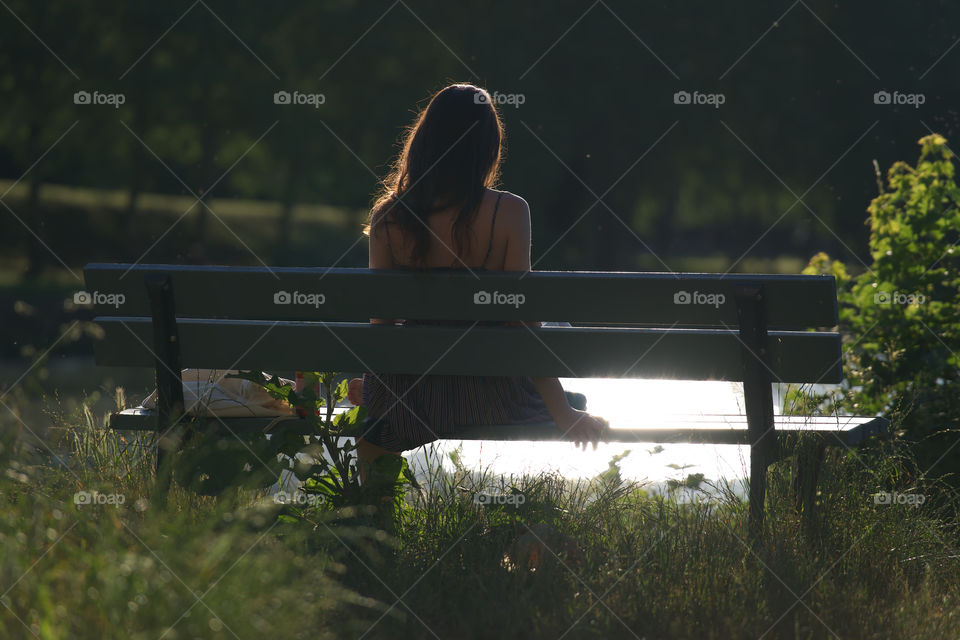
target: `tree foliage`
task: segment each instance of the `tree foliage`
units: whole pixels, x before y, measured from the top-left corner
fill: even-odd
[[[936,475],[960,472],[960,393],[960,314],[960,191],[955,178],[954,156],[944,137],[934,134],[920,139],[921,155],[915,167],[898,161],[889,168],[885,189],[869,204],[871,265],[862,275],[850,277],[844,264],[822,253],[813,257],[806,273],[830,273],[837,276],[841,306],[841,325],[845,330],[845,373],[849,386],[849,409],[859,414],[888,414],[914,446],[921,469]]]

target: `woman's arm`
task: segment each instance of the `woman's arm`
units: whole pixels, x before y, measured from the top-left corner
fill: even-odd
[[[368,267],[371,269],[389,269],[394,267],[393,261],[386,234],[386,221],[381,220],[377,225],[371,224],[369,235]],[[393,324],[395,319],[386,319],[370,318],[370,324]]]
[[[531,378],[554,421],[564,434],[579,444],[589,442],[596,444],[608,427],[607,421],[570,407],[559,378]],[[504,204],[505,229],[507,233],[507,238],[504,271],[531,271],[531,226],[529,205],[521,198],[511,194]],[[524,323],[539,327],[540,321]]]

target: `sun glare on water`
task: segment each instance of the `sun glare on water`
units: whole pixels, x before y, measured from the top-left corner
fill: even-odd
[[[662,482],[668,479],[682,479],[692,473],[703,473],[710,481],[722,478],[732,481],[745,477],[749,466],[749,448],[744,446],[692,444],[619,443],[601,444],[595,452],[589,446],[586,452],[575,448],[572,443],[538,442],[445,441],[435,445],[435,452],[445,458],[448,452],[461,446],[461,459],[468,468],[483,468],[497,474],[534,474],[544,471],[556,471],[570,478],[594,476],[607,468],[612,456],[631,451],[619,464],[624,479]],[[588,411],[609,421],[612,428],[672,427],[678,416],[743,415],[743,384],[730,382],[617,379],[562,379],[564,389],[586,394]],[[425,453],[420,450],[409,455],[415,466],[424,459]]]

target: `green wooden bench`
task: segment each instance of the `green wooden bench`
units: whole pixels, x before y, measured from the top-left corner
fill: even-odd
[[[112,416],[112,428],[166,432],[183,417],[181,367],[281,371],[306,370],[423,374],[503,375],[743,381],[746,415],[684,418],[655,428],[613,429],[611,442],[684,442],[750,445],[750,531],[762,533],[767,466],[781,458],[782,440],[796,433],[816,433],[824,444],[851,446],[888,428],[885,418],[774,416],[773,383],[838,383],[842,380],[840,335],[829,330],[838,324],[835,282],[831,276],[575,272],[422,273],[364,269],[91,264],[83,270],[102,335],[95,348],[99,365],[155,368],[158,391],[157,411],[129,410]],[[562,433],[552,424],[520,426],[479,425],[457,432],[458,439],[525,440],[562,440]],[[562,320],[577,324],[569,328],[533,328],[481,325],[482,321],[536,321]],[[465,321],[467,325],[371,325],[370,317]],[[233,432],[263,429],[268,419],[225,418]],[[308,422],[293,418],[273,427],[308,433]]]

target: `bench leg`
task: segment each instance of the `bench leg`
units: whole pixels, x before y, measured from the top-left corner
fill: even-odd
[[[756,542],[762,539],[763,533],[768,464],[757,446],[751,446],[751,456],[749,490],[749,516],[748,527],[752,540]]]
[[[157,441],[157,453],[155,465],[155,484],[154,491],[157,502],[161,504],[165,502],[171,486],[172,478],[172,472],[170,468],[172,460],[166,448],[162,442],[163,438],[158,436]]]
[[[767,329],[763,288],[759,285],[741,285],[735,288],[741,347],[745,409],[748,425],[748,435],[750,442],[749,527],[750,537],[755,544],[763,538],[767,468],[778,456],[778,444],[775,430],[772,391],[773,375],[767,361]]]
[[[167,274],[149,274],[144,278],[151,309],[157,392],[157,453],[155,499],[160,503],[164,502],[171,485],[173,454],[181,439],[176,431],[184,412],[184,402],[181,375],[179,340],[175,312],[171,277]]]
[[[171,433],[164,434],[158,432],[156,441],[157,453],[155,467],[155,487],[158,499],[162,502],[169,491],[172,483],[173,471],[172,466],[175,457],[174,455],[178,448],[177,443],[177,439],[173,434],[171,429]]]
[[[815,533],[817,524],[816,503],[816,495],[820,470],[822,466],[826,449],[826,443],[821,437],[814,440],[808,439],[803,440],[799,443],[793,462],[793,477],[794,507],[796,512],[800,517],[805,532],[809,535]]]

